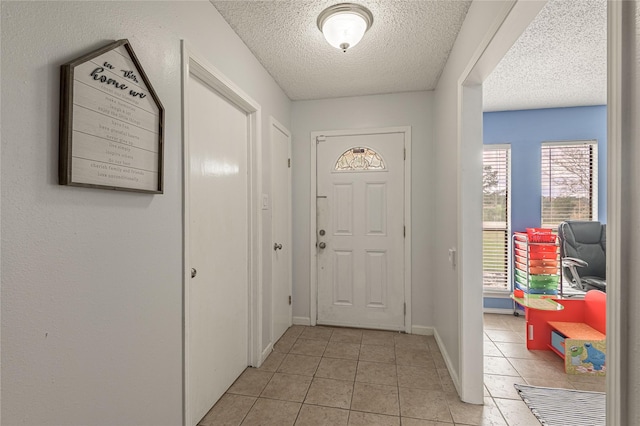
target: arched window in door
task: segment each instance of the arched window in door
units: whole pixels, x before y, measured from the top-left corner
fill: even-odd
[[[387,170],[382,156],[373,149],[366,147],[353,147],[343,153],[336,162],[335,167],[335,171],[376,171]]]

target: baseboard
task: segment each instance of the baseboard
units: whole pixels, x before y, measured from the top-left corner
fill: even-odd
[[[434,333],[433,334],[439,349],[444,360],[457,392],[461,396],[460,382],[459,384],[459,377],[456,371],[453,367],[453,364],[449,355],[436,329],[433,329]]]
[[[496,314],[512,315],[515,313],[514,312],[513,308],[509,309],[503,308],[483,308],[483,313]]]
[[[421,335],[425,335],[429,336],[434,335],[434,328],[425,326],[413,325],[411,328],[411,332],[412,334]]]
[[[255,367],[259,367],[266,359],[271,353],[273,350],[273,342],[270,342],[266,348],[263,351],[261,355],[259,365]]]
[[[483,298],[508,299],[512,298],[511,297],[511,291],[484,291],[483,294]]]
[[[296,325],[310,326],[311,322],[309,317],[295,317],[295,315],[292,319],[293,324]]]

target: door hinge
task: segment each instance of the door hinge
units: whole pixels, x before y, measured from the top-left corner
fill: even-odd
[[[291,168],[291,159],[289,158],[288,157],[287,162],[288,168]]]
[[[406,311],[406,301],[404,304],[404,313],[405,317],[407,312]]]
[[[404,160],[406,160],[406,148],[404,148]]]
[[[403,237],[406,237],[406,226],[403,226]]]
[[[288,297],[288,304],[291,305],[292,303],[292,297],[290,294]]]

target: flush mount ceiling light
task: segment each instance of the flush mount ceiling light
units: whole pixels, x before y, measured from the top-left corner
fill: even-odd
[[[364,34],[371,26],[373,22],[373,15],[368,9],[361,5],[350,3],[341,3],[329,7],[322,11],[318,17],[317,22],[318,27],[329,44],[345,52],[360,42]]]

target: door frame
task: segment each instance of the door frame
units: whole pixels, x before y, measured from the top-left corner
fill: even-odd
[[[292,272],[293,260],[293,251],[292,236],[293,230],[292,221],[293,217],[292,210],[292,170],[290,166],[288,169],[288,178],[287,203],[290,214],[289,217],[289,232],[287,241],[283,241],[289,249],[288,260],[289,260],[288,281],[289,295],[292,296],[293,288],[292,289],[293,276]],[[271,278],[271,319],[270,344],[265,353],[264,358],[270,353],[270,349],[275,342],[274,327],[274,299],[273,260],[275,256],[275,251],[272,251],[271,256],[272,261]],[[291,159],[292,151],[292,138],[291,133],[288,129],[272,116],[270,116],[270,131],[274,128],[286,135],[288,142],[287,150],[289,159]],[[273,197],[272,196],[271,211],[272,222],[271,229],[272,243],[275,243],[273,212]],[[273,177],[273,142],[270,132],[271,172],[271,177]],[[289,324],[292,325],[292,303],[289,306]],[[273,188],[273,179],[271,179],[271,188]]]
[[[261,144],[261,107],[241,89],[195,51],[185,40],[181,40],[182,66],[182,153],[183,159],[182,182],[183,272],[183,420],[185,425],[193,425],[190,409],[191,403],[189,369],[190,309],[189,298],[191,277],[190,272],[190,228],[189,219],[190,215],[189,204],[190,185],[189,164],[190,158],[188,126],[188,89],[190,75],[194,75],[215,91],[247,114],[248,122],[248,213],[249,217],[248,266],[248,307],[249,319],[247,365],[258,367],[260,363],[260,346],[262,339],[262,218],[258,197],[262,189]]]
[[[621,284],[628,276],[622,272],[622,261],[625,251],[622,226],[623,222],[622,207],[624,197],[623,166],[623,158],[625,151],[625,133],[630,131],[628,125],[631,120],[625,116],[629,106],[624,102],[630,97],[625,90],[630,78],[625,72],[629,70],[624,65],[625,55],[631,52],[625,51],[627,32],[632,30],[626,23],[625,17],[629,11],[626,2],[608,1],[607,8],[607,156],[607,300],[606,314],[607,355],[608,361],[606,377],[606,425],[626,424],[628,420],[629,406],[632,402],[623,397],[623,386],[627,381],[625,372],[628,368],[628,355],[624,351],[623,339],[629,307],[621,301],[629,297],[629,291]]]
[[[310,171],[310,204],[309,208],[310,226],[309,232],[310,238],[310,325],[314,327],[317,323],[317,307],[318,293],[316,236],[317,220],[317,138],[323,136],[350,136],[379,134],[400,133],[404,135],[405,160],[404,169],[404,221],[406,232],[404,240],[404,293],[406,307],[404,332],[411,333],[412,327],[411,304],[411,268],[412,264],[411,257],[411,154],[411,126],[400,126],[396,127],[390,127],[366,129],[353,129],[312,132],[310,139],[311,146]]]
[[[482,182],[482,162],[476,160],[482,158],[483,134],[482,82],[487,78],[512,45],[544,6],[545,2],[510,0],[504,2],[498,14],[491,24],[490,30],[481,42],[458,79],[458,138],[457,142],[458,158],[458,199],[457,222],[458,233],[457,242],[458,260],[457,264],[458,310],[458,350],[459,354],[458,375],[452,374],[461,400],[468,403],[483,404],[484,369],[477,369],[477,359],[483,355],[482,338],[483,334],[482,305],[483,292],[482,279],[482,192],[478,182]]]
[[[630,30],[623,25],[625,2],[609,1],[607,15],[608,73],[607,92],[607,162],[608,178],[607,201],[607,312],[608,360],[606,383],[606,409],[607,425],[624,424],[628,403],[621,398],[624,379],[622,373],[627,365],[621,342],[627,311],[622,308],[623,295],[621,266],[622,240],[621,220],[622,180],[622,137],[624,108],[622,104],[624,78],[622,65],[624,30]],[[477,166],[465,171],[469,159],[478,154],[482,144],[481,117],[482,82],[506,53],[513,42],[519,37],[518,28],[525,29],[546,2],[534,2],[510,0],[504,6],[502,15],[497,18],[493,30],[483,42],[458,81],[459,107],[458,115],[459,153],[458,158],[459,186],[458,228],[463,231],[472,227],[475,220],[481,216],[481,204],[464,204],[465,196],[477,199],[480,192],[475,184],[482,175]],[[481,253],[481,239],[474,232],[467,238],[459,237],[458,243],[461,250],[460,272],[458,277],[459,295],[459,332],[460,374],[458,388],[462,401],[482,404],[482,369],[476,369],[478,350],[473,347],[482,341],[476,322],[482,321],[482,304],[477,302],[483,297],[476,292],[477,282],[470,275],[476,269]]]

